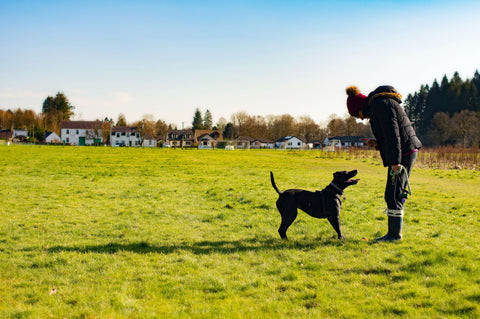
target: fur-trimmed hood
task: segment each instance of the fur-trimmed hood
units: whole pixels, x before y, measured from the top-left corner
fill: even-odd
[[[401,94],[398,93],[394,87],[390,86],[380,86],[375,90],[368,95],[367,104],[369,104],[374,100],[378,98],[391,98],[395,100],[399,103],[402,103],[402,98]]]
[[[364,109],[364,113],[365,117],[370,119],[370,123],[372,131],[376,138],[378,147],[383,161],[384,166],[394,165],[402,162],[402,154],[406,154],[422,147],[420,140],[418,139],[410,121],[404,109],[400,104],[402,102],[400,94],[392,86],[381,86],[369,94],[367,100],[368,102]]]

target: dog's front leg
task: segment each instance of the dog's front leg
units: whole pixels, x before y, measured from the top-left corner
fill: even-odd
[[[330,216],[329,215],[328,220],[333,227],[337,233],[338,237],[338,239],[343,239],[344,237],[342,232],[340,228],[340,221],[339,216]]]

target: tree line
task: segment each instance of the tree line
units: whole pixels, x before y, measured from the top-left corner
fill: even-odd
[[[326,124],[318,124],[308,115],[302,116],[295,118],[289,114],[260,116],[261,115],[250,115],[244,111],[240,111],[231,115],[230,122],[221,117],[214,128],[223,131],[224,138],[231,139],[241,136],[247,136],[255,138],[266,138],[274,141],[286,136],[296,136],[308,141],[318,140],[322,141],[328,136],[359,136],[372,137],[370,127],[362,122],[357,122],[355,118],[349,116],[341,117],[332,114]]]
[[[480,75],[477,69],[472,79],[462,80],[456,71],[450,81],[445,74],[440,83],[435,79],[431,85],[421,85],[420,90],[407,96],[404,105],[405,109],[412,122],[418,135],[424,144],[429,146],[452,145],[466,147],[479,146],[480,138]]]
[[[196,107],[190,129],[221,130],[225,139],[232,139],[242,136],[248,136],[256,138],[264,138],[275,140],[285,136],[292,135],[300,137],[308,141],[317,140],[323,141],[326,136],[342,136],[347,135],[372,137],[369,126],[349,116],[340,117],[332,114],[326,124],[318,124],[308,115],[295,118],[288,114],[262,116],[249,114],[243,111],[234,113],[228,122],[225,118],[220,118],[217,123],[213,123],[212,114],[208,109],[203,113]],[[45,99],[41,113],[37,114],[32,110],[4,110],[0,109],[0,126],[1,130],[20,129],[27,130],[32,141],[44,141],[45,133],[51,131],[60,135],[60,123],[64,120],[69,120],[73,117],[75,108],[64,94],[60,92],[55,97],[50,96]],[[168,124],[162,120],[155,120],[152,115],[144,115],[140,121],[128,122],[124,114],[119,113],[116,123],[112,118],[96,119],[102,122],[104,130],[111,126],[133,126],[138,128],[143,136],[147,135],[165,137],[169,131],[178,128],[173,124]],[[103,137],[108,140],[108,133]]]
[[[477,69],[472,79],[462,80],[456,71],[450,81],[445,74],[440,84],[435,79],[431,85],[421,85],[419,91],[408,95],[403,105],[422,142],[427,146],[456,145],[464,147],[479,146],[480,138],[480,75]],[[370,126],[347,115],[343,117],[333,115],[324,123],[317,123],[308,115],[295,118],[289,114],[260,116],[249,114],[243,111],[232,114],[229,120],[221,117],[216,124],[212,122],[212,113],[207,109],[204,113],[196,107],[190,129],[213,129],[222,131],[225,139],[232,139],[242,136],[275,140],[290,135],[297,136],[308,141],[317,140],[323,141],[326,136],[355,136],[372,137]],[[56,96],[48,96],[43,103],[41,113],[37,114],[31,110],[0,110],[0,126],[1,130],[16,129],[26,129],[33,140],[44,141],[45,132],[52,131],[60,134],[60,124],[62,120],[69,120],[73,117],[75,108],[63,93],[58,92]],[[165,137],[169,131],[178,127],[161,120],[155,120],[152,115],[144,115],[140,121],[128,122],[124,114],[119,114],[116,122],[108,118],[101,120],[106,126],[136,126],[145,135]]]

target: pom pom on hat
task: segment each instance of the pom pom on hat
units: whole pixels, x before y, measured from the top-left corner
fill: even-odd
[[[367,100],[367,96],[364,95],[360,93],[359,89],[355,86],[350,86],[346,88],[346,92],[348,96],[347,101],[347,107],[348,111],[351,116],[358,116],[359,112],[363,109],[366,104]]]
[[[359,94],[360,93],[359,89],[355,86],[350,86],[346,88],[346,92],[349,97],[353,97]]]

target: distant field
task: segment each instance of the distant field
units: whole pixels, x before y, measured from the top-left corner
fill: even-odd
[[[0,196],[0,318],[373,318],[480,318],[480,206],[479,202],[480,172],[473,170],[448,170],[415,168],[411,180],[413,195],[407,202],[403,242],[396,244],[373,244],[373,238],[386,232],[383,196],[386,171],[377,160],[312,151],[243,151],[111,148],[107,147],[1,146],[0,151]],[[334,170],[359,169],[360,184],[347,189],[341,217],[345,241],[333,239],[335,232],[326,220],[313,219],[302,212],[288,231],[289,242],[280,241],[277,231],[281,219],[275,207],[276,194],[270,185],[269,172],[273,170],[279,189],[296,188],[320,190],[330,182]]]

